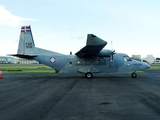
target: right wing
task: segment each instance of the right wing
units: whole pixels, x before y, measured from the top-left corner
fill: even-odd
[[[84,47],[75,54],[76,55],[78,55],[76,56],[83,58],[81,57],[86,57],[93,56],[99,53],[104,47],[107,43],[107,42],[103,40],[92,34],[88,34],[87,41],[87,43],[85,47]]]

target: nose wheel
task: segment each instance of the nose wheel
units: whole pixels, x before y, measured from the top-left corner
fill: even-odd
[[[131,75],[132,78],[137,78],[137,76],[136,72],[133,72]]]

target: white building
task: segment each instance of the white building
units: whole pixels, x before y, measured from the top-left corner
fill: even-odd
[[[14,64],[16,61],[14,57],[8,56],[0,56],[0,64]]]
[[[153,64],[160,64],[160,60],[154,60]]]
[[[147,57],[146,58],[142,58],[142,60],[144,60],[148,62],[150,64],[154,63],[155,59],[153,56],[154,55],[147,55]]]
[[[40,63],[34,60],[30,60],[21,58],[17,58],[16,63],[19,64],[38,64]]]
[[[30,60],[19,58],[17,58],[9,56],[0,56],[0,64],[38,64],[40,63],[34,60]]]
[[[141,55],[132,55],[132,59],[136,60],[141,61]]]

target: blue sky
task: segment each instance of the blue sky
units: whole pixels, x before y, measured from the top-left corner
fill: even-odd
[[[73,0],[38,0],[40,1],[32,0],[23,1],[19,0],[8,0],[4,1],[0,0],[0,55],[15,54],[17,50],[21,26],[26,25],[31,25],[33,37],[34,37],[35,45],[38,47],[62,53],[67,54],[71,51],[75,53],[83,47],[84,47],[86,43],[87,35],[91,33],[107,41],[108,43],[105,47],[105,49],[111,49],[112,47],[118,52],[122,53],[126,53],[130,56],[134,54],[142,55],[144,57],[151,54],[155,57],[160,57],[160,0],[81,0],[77,1]],[[111,46],[111,40],[113,45]]]

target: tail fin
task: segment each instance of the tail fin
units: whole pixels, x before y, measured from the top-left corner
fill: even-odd
[[[19,44],[17,54],[27,55],[34,54],[35,54],[35,46],[31,30],[31,27],[29,26],[23,26],[22,25],[21,30],[19,41]]]

